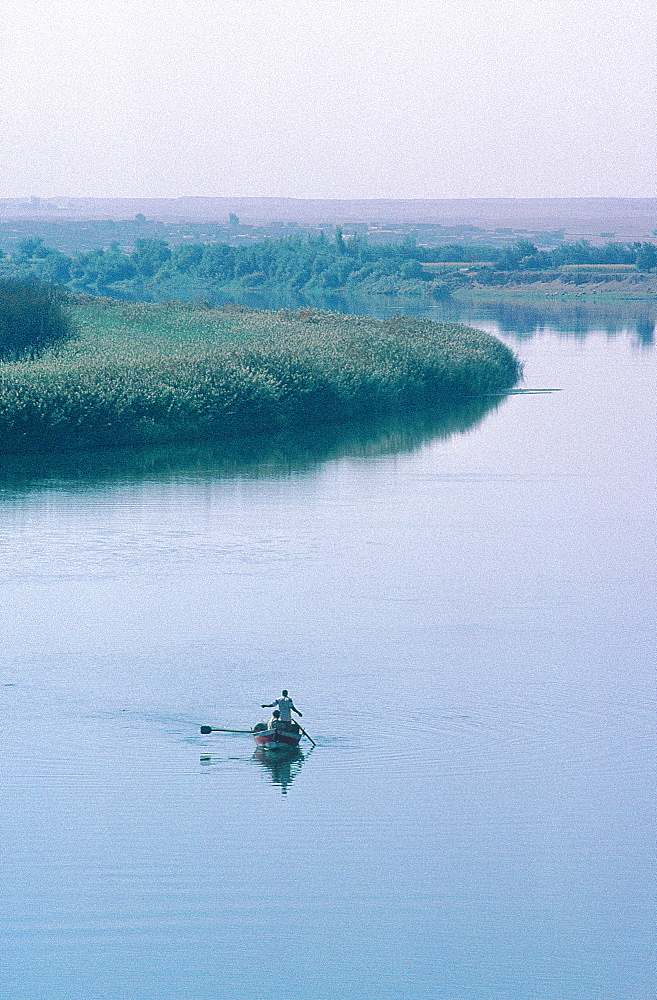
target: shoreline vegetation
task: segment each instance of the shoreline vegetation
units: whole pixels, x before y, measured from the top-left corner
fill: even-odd
[[[256,435],[269,435],[434,409],[447,411],[511,389],[521,378],[521,365],[512,351],[493,336],[464,326],[400,317],[385,321],[307,309],[272,312],[234,307],[212,308],[181,303],[122,303],[108,298],[77,297],[69,301],[77,337],[33,360],[12,361],[0,364],[0,451],[4,454],[30,454],[87,449],[138,447],[206,441],[221,442]]]
[[[420,245],[410,236],[401,243],[371,245],[359,237],[345,238],[339,228],[332,240],[325,236],[291,237],[236,246],[220,242],[171,244],[157,238],[135,238],[133,247],[113,245],[71,256],[46,246],[38,237],[20,241],[10,254],[0,249],[0,279],[52,282],[71,293],[111,297],[126,301],[206,301],[214,306],[250,294],[309,297],[341,295],[426,297],[440,301],[455,293],[502,290],[505,294],[567,295],[580,296],[584,294],[655,298],[657,294],[657,245],[650,242],[591,244],[584,240],[544,249],[525,239],[503,248],[468,244]]]

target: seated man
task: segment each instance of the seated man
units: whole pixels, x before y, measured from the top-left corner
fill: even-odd
[[[280,718],[280,711],[277,709],[273,711],[273,712],[268,724],[269,729],[273,730],[285,727]]]
[[[295,721],[286,721],[281,718],[281,714],[279,710],[274,710],[268,724],[268,729],[285,730],[297,733],[301,730],[299,726]]]

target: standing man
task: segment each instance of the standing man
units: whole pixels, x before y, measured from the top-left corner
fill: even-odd
[[[300,718],[303,714],[295,707],[292,700],[288,695],[288,691],[284,689],[280,698],[276,699],[271,704],[264,704],[260,707],[277,708],[280,714],[280,721],[286,723],[292,723],[291,712],[295,712]]]

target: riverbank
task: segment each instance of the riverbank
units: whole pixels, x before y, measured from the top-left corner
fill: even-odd
[[[483,282],[473,278],[452,285],[451,290],[454,295],[499,296],[509,298],[574,298],[591,297],[607,299],[656,301],[657,297],[657,275],[634,273],[622,277],[604,278],[578,274],[565,277],[548,277],[524,272],[509,274],[497,282]]]
[[[399,317],[386,321],[311,310],[269,312],[238,308],[213,309],[182,304],[128,304],[106,299],[83,298],[71,302],[79,338],[36,361],[6,363],[0,369],[0,451],[20,454],[75,449],[154,445],[276,433],[286,429],[339,423],[428,407],[448,407],[460,401],[508,390],[520,379],[520,365],[513,352],[494,337],[462,325]]]

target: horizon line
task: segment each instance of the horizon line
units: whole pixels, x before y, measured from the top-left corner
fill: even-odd
[[[427,197],[336,197],[273,195],[213,195],[193,194],[171,195],[79,195],[64,194],[40,195],[33,193],[22,195],[0,195],[0,202],[45,201],[67,200],[72,201],[174,201],[195,200],[248,201],[355,202],[386,203],[391,202],[432,202],[533,201],[657,201],[657,195],[634,196],[616,195],[491,196]]]

